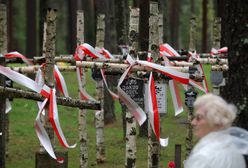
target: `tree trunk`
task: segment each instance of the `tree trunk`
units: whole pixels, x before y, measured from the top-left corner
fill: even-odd
[[[149,0],[140,0],[140,9],[139,30],[139,47],[141,51],[148,51],[149,45],[149,15],[150,11]],[[147,119],[139,129],[139,136],[142,137],[147,137],[148,135],[148,122]],[[141,58],[139,59],[146,60],[146,58],[145,58]],[[144,103],[143,105],[142,109],[144,107]]]
[[[86,24],[85,25],[85,42],[91,44],[89,45],[95,46],[96,36],[96,24],[95,7],[95,0],[83,0],[84,13],[86,17],[85,18],[85,23],[88,23]]]
[[[106,17],[105,21],[106,25],[105,34],[104,47],[112,53],[117,53],[116,31],[115,12],[115,1],[113,0],[105,0],[106,4]],[[111,96],[105,86],[104,91],[104,105],[105,103],[104,109],[105,113],[104,114],[104,120],[105,124],[109,124],[114,122],[116,119],[113,99],[110,99]],[[117,82],[117,78],[113,76],[107,76],[107,80],[110,88],[113,89],[113,88]]]
[[[205,53],[207,52],[208,47],[207,43],[208,45],[208,16],[207,18],[208,12],[207,6],[208,4],[208,0],[203,0],[202,3],[202,11],[203,15],[202,20],[202,52]]]
[[[105,160],[105,155],[104,136],[104,113],[107,111],[104,111],[104,85],[103,80],[98,80],[100,81],[96,81],[96,100],[100,101],[101,103],[101,109],[97,111],[95,111],[95,115],[96,135],[96,159],[97,163],[103,163]],[[97,22],[96,41],[96,46],[103,49],[104,45],[105,25],[105,14],[99,14],[101,13],[97,14]]]
[[[170,43],[173,47],[178,48],[179,46],[179,23],[180,9],[179,0],[172,0],[174,1],[170,1],[168,2],[169,8],[169,26],[170,34],[169,32],[170,36]]]
[[[162,39],[163,43],[169,40],[167,40],[168,38],[166,33],[167,31],[167,26],[166,28],[167,22],[166,24],[167,20],[167,1],[163,0],[160,0],[161,7],[161,11],[160,11],[162,15],[162,21],[163,29],[162,27],[163,32],[163,36],[162,36],[163,38]]]
[[[247,29],[248,19],[247,10],[248,12],[248,5],[247,1],[238,0],[236,1],[226,1],[222,4],[224,9],[222,17],[222,32],[221,39],[222,37],[221,46],[228,46],[228,54],[229,70],[227,74],[226,82],[226,86],[221,91],[221,95],[228,101],[233,103],[237,106],[238,110],[238,116],[235,124],[243,128],[248,129],[248,121],[247,123],[248,117],[248,79],[247,73],[248,65],[248,55],[247,51],[248,45],[248,36]]]
[[[6,101],[6,93],[1,93],[0,96],[0,130],[0,166],[1,168],[5,168],[6,160],[6,149],[7,145],[6,138],[7,134],[6,136],[6,116],[7,116],[5,112],[6,106],[5,99]],[[2,75],[0,75],[0,86],[6,87],[5,86],[5,77]],[[1,57],[3,58],[0,58],[0,62],[1,66],[5,66],[5,58]],[[2,6],[0,6],[1,10],[3,9]],[[1,27],[1,23],[0,21],[0,25]],[[2,19],[1,16],[0,19]],[[1,3],[0,5],[2,5]]]
[[[125,0],[115,0],[115,5],[116,5],[115,9],[117,9],[115,12],[116,18],[116,25],[119,25],[116,27],[117,37],[117,44],[120,45],[127,45],[128,43],[128,14],[129,16],[128,7],[128,2]]]
[[[158,4],[157,2],[151,2],[150,4],[150,8],[149,27],[149,50],[151,51],[151,55],[154,61],[158,59],[159,55],[159,37],[158,30],[159,28],[158,23],[159,19]],[[148,168],[158,168],[159,166],[160,144],[155,135],[152,128],[149,118],[148,119]],[[148,94],[148,90],[146,90],[145,95],[146,97]],[[148,109],[146,109],[147,111],[148,114]]]
[[[33,58],[33,56],[37,55],[36,50],[36,16],[36,0],[27,0],[26,3],[27,8],[26,6],[27,23],[26,32],[27,36],[26,45],[26,56],[29,58]]]
[[[12,51],[13,50],[13,46],[12,42],[13,44],[12,40],[13,41],[12,37],[13,38],[12,36],[13,32],[12,33],[13,27],[12,29],[13,16],[12,18],[13,14],[13,8],[12,4],[13,2],[9,0],[8,2],[7,0],[7,10],[8,8],[7,13],[7,27],[8,43],[8,51]]]
[[[76,20],[77,12],[76,14],[77,8],[77,1],[73,0],[69,0],[68,3],[69,4],[68,7],[69,14],[67,15],[68,23],[68,31],[69,29],[68,37],[68,41],[67,45],[68,47],[67,51],[69,51],[69,53],[74,53],[75,51],[77,41],[76,40],[76,26],[77,18]]]
[[[143,51],[148,51],[149,43],[149,0],[140,0],[140,6],[139,4],[140,9],[140,13],[139,28],[139,36],[140,50]]]

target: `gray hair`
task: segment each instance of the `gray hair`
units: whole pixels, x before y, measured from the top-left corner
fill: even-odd
[[[210,126],[213,127],[219,127],[222,129],[224,129],[229,127],[233,124],[232,123],[236,117],[237,108],[233,105],[226,102],[222,97],[214,95],[214,94],[209,93],[199,97],[198,97],[194,103],[194,107],[196,110],[200,109],[204,110],[204,111],[206,115],[206,119]]]

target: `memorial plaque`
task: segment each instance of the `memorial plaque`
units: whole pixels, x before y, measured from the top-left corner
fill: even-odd
[[[102,76],[100,70],[101,69],[91,69],[92,71],[91,75],[93,79],[93,80],[97,81],[101,81],[102,80]]]
[[[210,75],[211,79],[211,83],[214,85],[218,85],[217,86],[221,84],[223,81],[223,72],[221,71],[211,71],[211,77]]]
[[[197,92],[193,90],[189,90],[185,92],[185,105],[190,108],[193,108],[193,105],[195,101],[197,96]]]
[[[165,82],[163,81],[164,82],[159,81],[161,82],[155,82],[156,98],[157,98],[158,112],[162,115],[166,114],[167,110],[167,86]],[[146,82],[145,87],[146,91],[148,91],[148,85]],[[147,102],[147,98],[149,97],[145,96],[145,102]],[[145,103],[146,106],[149,103]]]
[[[127,94],[140,106],[141,106],[142,109],[144,105],[144,92],[143,94],[144,88],[144,81],[142,80],[140,80],[132,78],[127,78],[129,79],[125,79],[121,85],[121,87],[125,92]]]

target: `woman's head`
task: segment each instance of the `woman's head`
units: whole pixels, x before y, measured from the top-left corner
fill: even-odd
[[[194,134],[199,138],[200,138],[212,131],[215,131],[223,129],[230,127],[232,123],[236,117],[236,109],[234,105],[229,104],[222,98],[218,96],[211,94],[206,94],[202,96],[197,98],[194,104],[195,112],[195,117],[192,122],[192,124],[194,128]]]

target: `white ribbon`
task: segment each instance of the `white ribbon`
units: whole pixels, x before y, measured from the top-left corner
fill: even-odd
[[[148,110],[149,120],[152,127],[154,133],[157,139],[158,140],[159,140],[161,146],[165,146],[164,147],[168,145],[168,138],[164,139],[160,138],[160,122],[158,109],[156,95],[155,85],[152,73],[151,71],[149,79],[148,92]]]
[[[49,137],[47,140],[47,134],[44,133],[44,128],[42,128],[43,126],[40,121],[40,115],[48,101],[49,99],[49,105],[50,103],[49,110],[49,118],[51,123],[60,143],[63,147],[70,148],[72,148],[76,146],[76,145],[69,146],[65,138],[60,126],[58,115],[56,99],[55,91],[54,89],[50,89],[49,87],[45,85],[42,87],[37,83],[29,78],[23,75],[11,70],[8,68],[1,66],[0,67],[0,73],[6,76],[13,81],[26,87],[40,94],[45,97],[45,99],[43,103],[42,103],[36,119],[35,126],[37,135],[41,143],[49,154],[52,157],[58,161],[60,162],[63,160],[56,158],[56,156],[52,154],[54,153]],[[38,122],[36,121],[39,120]]]
[[[23,55],[20,53],[16,51],[14,51],[12,52],[7,53],[3,56],[7,59],[20,58],[21,58],[23,62],[24,62],[28,65],[33,65],[32,61],[31,61]]]

